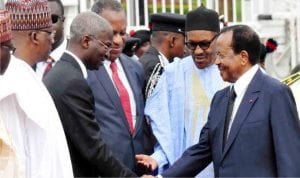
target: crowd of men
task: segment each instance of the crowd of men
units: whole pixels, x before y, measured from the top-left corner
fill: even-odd
[[[0,145],[0,177],[17,178],[21,177],[34,178],[111,177],[261,177],[300,177],[300,122],[296,104],[299,100],[300,73],[297,72],[281,82],[269,76],[260,66],[261,46],[259,35],[248,25],[233,25],[220,29],[219,14],[213,10],[202,7],[189,11],[186,15],[167,13],[159,13],[150,15],[150,30],[141,30],[127,34],[126,15],[121,3],[115,0],[96,0],[92,6],[91,11],[79,13],[73,20],[70,27],[68,40],[64,34],[64,8],[61,0],[8,0],[5,5],[5,9],[0,10]]]

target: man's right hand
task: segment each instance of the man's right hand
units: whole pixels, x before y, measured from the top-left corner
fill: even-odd
[[[152,171],[155,171],[153,170],[157,169],[158,165],[158,163],[151,157],[147,155],[141,154],[137,155],[135,157],[138,164],[141,164]]]

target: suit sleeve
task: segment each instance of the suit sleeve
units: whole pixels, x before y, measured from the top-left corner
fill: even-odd
[[[95,118],[94,113],[94,103],[91,90],[82,81],[78,81],[74,80],[69,86],[64,93],[58,100],[60,100],[63,110],[59,113],[63,113],[62,121],[66,134],[71,142],[85,159],[90,162],[98,168],[99,175],[106,177],[132,177],[137,176],[133,173],[114,157],[110,149],[101,137],[100,130]]]
[[[272,98],[270,115],[271,121],[275,154],[276,159],[277,175],[279,177],[300,177],[300,168],[299,170],[300,162],[300,156],[299,152],[300,148],[300,125],[294,98],[292,94],[290,89],[286,86],[273,93]]]

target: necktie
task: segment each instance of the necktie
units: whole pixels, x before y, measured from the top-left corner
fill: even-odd
[[[226,144],[229,132],[229,125],[232,118],[232,114],[234,103],[236,96],[236,94],[234,90],[234,87],[232,87],[230,91],[230,94],[228,102],[226,116],[224,130],[223,146],[223,150],[225,145]]]
[[[47,64],[43,74],[43,79],[45,77],[48,72],[52,69],[52,67],[54,60],[51,56],[49,56],[46,62]]]
[[[112,77],[115,85],[118,91],[122,107],[126,117],[129,127],[130,134],[132,135],[134,130],[133,125],[131,109],[130,104],[130,100],[129,95],[125,87],[120,79],[120,78],[117,72],[117,66],[115,62],[111,62],[110,67],[112,71]]]

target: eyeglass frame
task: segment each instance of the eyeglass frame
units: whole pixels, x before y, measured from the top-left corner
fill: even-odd
[[[30,31],[29,36],[33,33],[31,32],[35,32],[33,31],[38,32],[44,32],[48,34],[48,35],[52,37],[53,41],[56,33],[56,31],[54,30],[51,31],[40,29],[36,30],[34,30]]]
[[[11,45],[1,44],[1,47],[3,47],[9,50],[9,53],[12,55],[15,53],[16,49],[15,47]]]
[[[208,50],[206,49],[210,48],[211,43],[215,40],[216,36],[214,36],[211,40],[207,41],[193,42],[192,41],[193,46],[191,46],[191,42],[187,41],[188,42],[185,42],[186,47],[191,50],[193,51],[197,49],[198,45],[202,50]]]
[[[105,53],[109,54],[112,49],[110,45],[109,47],[106,43],[105,45],[105,42],[101,41],[103,40],[98,39],[93,35],[89,35],[87,36],[91,38],[91,39],[95,40],[103,46],[107,52]]]

